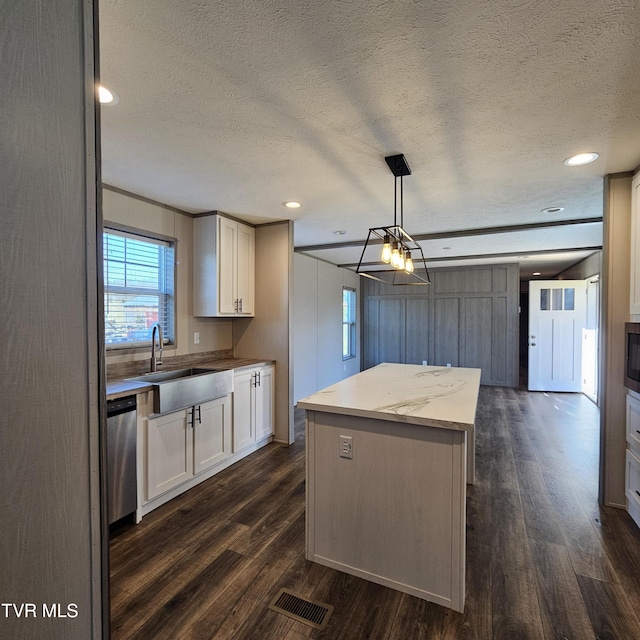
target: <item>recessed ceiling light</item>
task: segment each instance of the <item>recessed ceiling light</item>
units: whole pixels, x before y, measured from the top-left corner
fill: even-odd
[[[585,153],[578,154],[564,160],[564,165],[569,166],[578,166],[590,163],[595,161],[599,156],[599,154],[595,152],[587,152]]]
[[[533,272],[533,274],[531,275],[536,276],[540,276],[541,274],[541,272]]]
[[[301,203],[294,201],[288,201],[283,203],[283,206],[294,209],[299,208],[301,207]]]
[[[336,235],[345,235],[347,233],[346,230],[337,230],[333,232]]]
[[[98,89],[99,99],[100,104],[103,105],[113,106],[119,102],[119,96],[112,90],[103,85],[99,85]]]
[[[548,214],[555,214],[564,211],[564,207],[549,207],[544,209],[543,210],[542,208],[541,213]]]

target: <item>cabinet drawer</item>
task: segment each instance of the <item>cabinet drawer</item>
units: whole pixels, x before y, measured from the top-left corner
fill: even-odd
[[[629,501],[630,506],[635,505],[636,510],[640,508],[640,460],[631,451],[627,450],[626,457],[626,495]]]
[[[627,433],[626,438],[630,448],[639,459],[640,457],[640,400],[629,394],[626,397],[627,408],[626,417],[626,425]]]

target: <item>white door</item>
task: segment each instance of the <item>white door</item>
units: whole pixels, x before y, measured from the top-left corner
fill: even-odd
[[[236,301],[237,259],[237,223],[224,217],[217,217],[218,229],[217,263],[218,271],[218,313],[223,314],[235,315],[237,311]]]
[[[237,283],[236,296],[238,300],[238,313],[242,315],[253,315],[254,311],[255,283],[254,285],[255,273],[254,259],[255,249],[255,229],[238,223],[237,238]]]
[[[529,365],[528,390],[580,392],[582,387],[582,330],[586,325],[586,282],[581,280],[530,281],[529,310]]]
[[[192,418],[193,422],[194,444],[193,448],[194,458],[194,473],[197,474],[207,470],[213,466],[226,459],[231,455],[231,396],[227,395],[222,398],[204,403],[195,407],[195,412]]]

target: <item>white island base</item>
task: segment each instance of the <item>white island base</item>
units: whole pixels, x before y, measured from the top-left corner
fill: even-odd
[[[307,468],[306,559],[462,612],[465,598],[465,557],[467,433],[472,432],[481,371],[475,369],[443,368],[384,364],[356,375],[300,402],[299,406],[307,410]],[[342,457],[341,436],[351,437],[352,458]],[[395,380],[397,400],[390,401]],[[448,421],[442,407],[450,404]],[[366,394],[369,398],[369,407],[364,407]],[[407,401],[407,394],[414,394],[413,400]]]

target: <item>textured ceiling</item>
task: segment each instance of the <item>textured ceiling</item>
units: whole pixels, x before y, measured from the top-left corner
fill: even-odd
[[[601,244],[601,225],[595,223],[508,234],[454,237],[463,230],[599,217],[602,213],[602,179],[605,174],[634,170],[640,163],[640,5],[634,0],[581,0],[508,2],[496,0],[332,0],[328,1],[202,0],[100,0],[101,79],[121,97],[118,105],[102,108],[102,170],[104,183],[192,212],[221,210],[256,223],[293,217],[296,247],[351,242],[333,250],[311,252],[339,265],[357,262],[368,228],[393,221],[393,178],[383,157],[404,152],[413,173],[404,180],[404,226],[412,235],[440,233],[453,237],[423,243],[427,256],[455,257],[506,253],[589,248]],[[567,168],[562,161],[570,155],[594,149],[601,157],[590,166]],[[544,275],[551,275],[585,254],[564,252],[565,261],[551,265]],[[281,205],[292,198],[304,204],[294,213]],[[543,207],[564,206],[559,215],[540,214]]]

